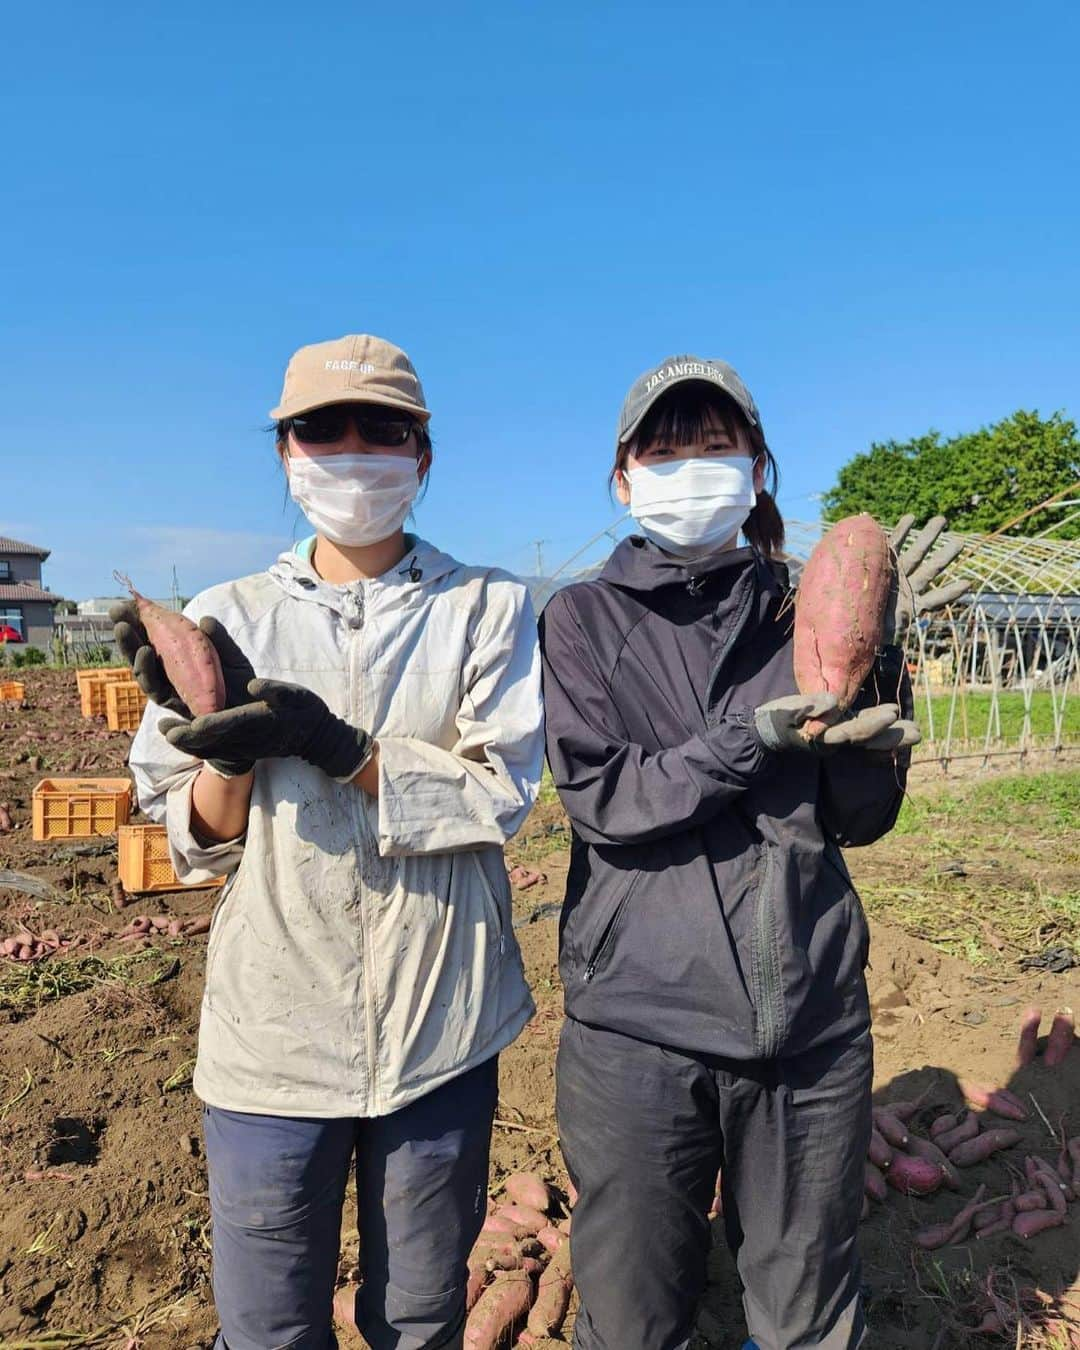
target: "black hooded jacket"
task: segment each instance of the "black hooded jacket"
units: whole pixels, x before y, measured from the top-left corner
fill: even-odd
[[[864,1031],[870,1020],[864,979],[869,930],[839,847],[870,843],[891,829],[902,801],[908,757],[845,749],[829,755],[765,752],[753,729],[753,709],[767,700],[796,692],[792,661],[793,606],[785,569],[744,547],[684,565],[639,536],[622,541],[597,579],[569,586],[552,597],[541,618],[548,759],[573,829],[571,863],[561,924],[560,965],[568,1015],[586,1023],[680,1049],[748,1061],[785,1056]],[[910,712],[910,693],[901,653],[892,647],[880,655],[857,705],[898,700]]]

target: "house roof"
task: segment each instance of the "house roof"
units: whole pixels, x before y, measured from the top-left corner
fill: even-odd
[[[60,602],[63,598],[33,583],[25,582],[0,584],[0,601],[46,602],[54,605]]]
[[[13,555],[18,554],[36,556],[44,560],[49,557],[50,551],[39,546],[0,535],[0,555],[8,554]]]

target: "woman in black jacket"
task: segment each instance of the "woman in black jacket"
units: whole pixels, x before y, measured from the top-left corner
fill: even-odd
[[[892,827],[902,799],[910,746],[918,739],[902,652],[891,641],[911,612],[947,602],[964,586],[924,590],[956,548],[923,562],[945,522],[933,521],[900,560],[907,577],[891,601],[885,644],[851,714],[839,720],[832,697],[798,695],[792,673],[790,590],[778,553],[784,529],[765,478],[775,484],[775,465],[750,394],[729,365],[674,356],[636,381],[622,409],[612,481],[642,532],[619,543],[599,578],[558,591],[542,617],[548,758],[574,833],[559,956],[567,1010],[557,1069],[557,1117],[568,1170],[579,1194],[571,1243],[581,1306],[575,1330],[576,1350],[676,1350],[687,1345],[704,1282],[713,1184],[721,1166],[724,1225],[744,1286],[747,1323],[759,1350],[864,1344],[856,1237],[870,1124],[872,1053],[865,979],[869,931],[839,848],[873,842]],[[808,716],[836,723],[813,743],[798,732]]]

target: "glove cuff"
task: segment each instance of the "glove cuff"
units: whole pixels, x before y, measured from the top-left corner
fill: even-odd
[[[254,768],[254,761],[227,761],[216,759],[207,759],[202,762],[215,775],[223,779],[230,779],[243,776],[251,772]]]

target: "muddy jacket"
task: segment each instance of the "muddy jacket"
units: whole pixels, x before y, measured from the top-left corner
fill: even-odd
[[[182,881],[229,874],[209,938],[195,1089],[211,1105],[245,1112],[322,1117],[371,1116],[391,1112],[499,1051],[519,1033],[533,1009],[513,931],[502,845],[522,824],[538,788],[543,747],[537,634],[525,588],[504,573],[464,565],[415,539],[404,566],[375,579],[338,586],[325,583],[302,557],[286,554],[268,571],[215,587],[195,598],[186,613],[218,617],[261,675],[298,683],[318,693],[334,713],[374,733],[380,745],[378,798],[334,781],[300,758],[265,759],[256,765],[247,834],[237,841],[206,846],[191,831],[191,792],[200,763],[170,746],[156,727],[163,711],[150,704],[133,745],[131,762],[143,811],[167,824],[173,862]]]
[[[552,597],[541,619],[548,758],[573,828],[572,854],[562,921],[560,962],[568,1015],[581,1021],[677,1048],[746,1060],[791,1054],[865,1028],[869,1019],[864,977],[869,931],[838,846],[869,843],[890,829],[901,803],[907,760],[845,749],[827,757],[764,751],[752,728],[752,710],[764,701],[794,692],[791,603],[784,570],[744,548],[684,566],[637,536],[620,543],[598,579],[569,586]],[[888,649],[860,695],[860,703],[909,699],[900,653]]]

